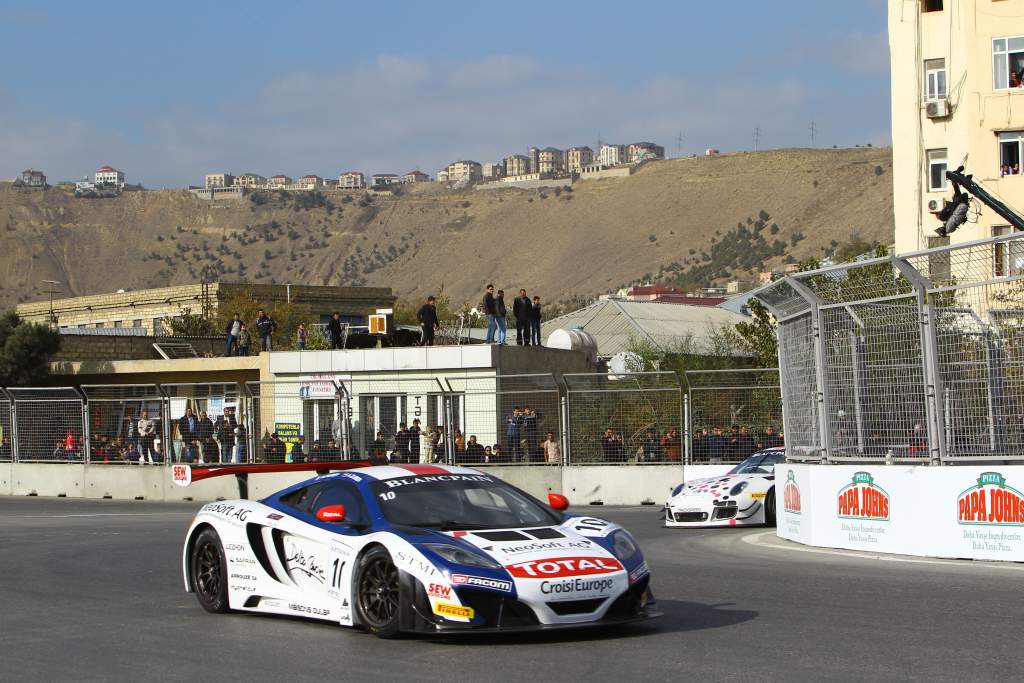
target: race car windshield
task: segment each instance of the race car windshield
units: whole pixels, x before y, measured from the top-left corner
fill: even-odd
[[[386,519],[394,524],[449,530],[511,528],[559,524],[562,520],[550,510],[516,490],[486,475],[465,474],[411,476],[372,482],[371,487]]]
[[[728,474],[767,474],[772,472],[775,465],[785,461],[786,457],[784,452],[770,452],[755,453],[731,470]]]

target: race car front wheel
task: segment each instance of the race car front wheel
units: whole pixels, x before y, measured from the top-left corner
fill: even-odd
[[[764,502],[765,512],[765,519],[766,525],[772,527],[776,526],[776,509],[775,490],[773,486],[768,492]]]
[[[198,536],[193,544],[190,559],[192,586],[202,607],[210,612],[221,613],[227,612],[229,608],[228,589],[227,581],[228,577],[226,558],[217,532],[211,528],[206,528]]]
[[[381,546],[375,546],[364,555],[359,564],[355,581],[356,593],[356,605],[360,622],[370,632],[382,638],[392,638],[399,634],[400,609],[399,573],[386,549]]]

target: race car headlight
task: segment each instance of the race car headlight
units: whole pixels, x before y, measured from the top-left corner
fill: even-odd
[[[484,556],[452,545],[444,544],[424,544],[424,548],[428,549],[435,553],[448,562],[455,564],[492,569],[502,569],[502,566],[493,560]]]
[[[683,489],[685,487],[685,483],[683,483],[674,488],[671,493],[670,497],[674,497],[678,495]]]
[[[623,530],[619,530],[614,533],[613,538],[613,546],[612,551],[615,556],[621,561],[627,560],[640,551],[634,540],[629,533]]]
[[[743,481],[736,483],[731,489],[729,493],[733,496],[737,495],[747,488],[749,482]]]

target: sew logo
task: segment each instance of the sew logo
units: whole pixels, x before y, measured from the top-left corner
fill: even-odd
[[[978,477],[977,483],[961,493],[958,498],[958,524],[977,524],[1007,526],[1024,526],[1024,494],[1006,484],[1005,478],[999,472],[985,472]]]
[[[172,479],[174,483],[179,486],[186,487],[191,484],[191,468],[189,465],[181,464],[176,464],[172,466]]]
[[[787,474],[787,480],[783,488],[783,510],[788,513],[801,515],[801,503],[800,490],[795,479],[795,471],[789,470]]]
[[[573,558],[559,558],[521,562],[509,565],[505,567],[514,578],[547,578],[602,574],[624,571],[624,567],[616,559],[599,557],[575,557]]]
[[[433,583],[429,583],[427,594],[433,597],[443,599],[450,599],[452,588],[444,585]]]
[[[877,521],[889,521],[890,507],[890,498],[888,493],[874,482],[872,475],[868,472],[858,472],[853,475],[852,482],[840,490],[838,496],[838,517],[849,519],[861,519]]]

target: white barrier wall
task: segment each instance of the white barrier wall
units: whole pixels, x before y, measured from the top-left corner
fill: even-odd
[[[783,464],[776,466],[778,536],[807,545],[923,556],[993,560],[1024,561],[1024,466],[852,466]]]

